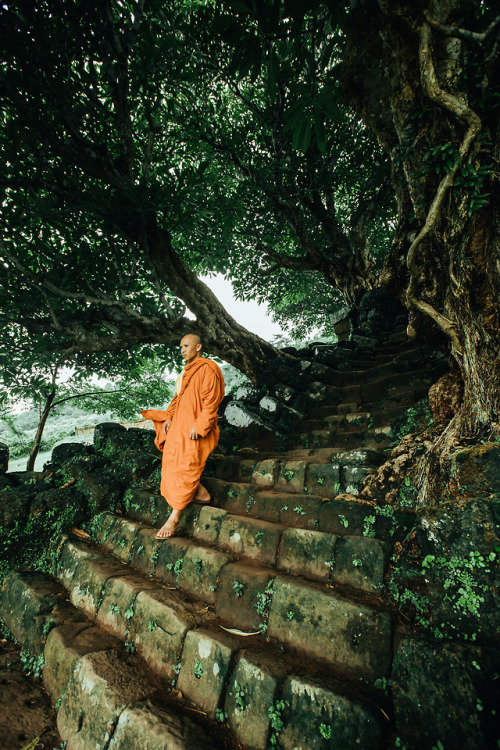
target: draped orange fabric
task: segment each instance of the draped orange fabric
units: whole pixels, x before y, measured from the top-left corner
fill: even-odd
[[[199,482],[208,457],[218,443],[219,435],[217,410],[224,395],[224,380],[220,369],[217,364],[203,357],[197,357],[185,366],[180,390],[165,411],[153,410],[141,411],[142,416],[153,421],[156,432],[155,444],[162,454],[161,493],[171,507],[177,510],[185,508],[192,500]],[[166,435],[163,430],[163,423],[169,419],[173,421]],[[201,436],[197,439],[189,439],[192,428]]]

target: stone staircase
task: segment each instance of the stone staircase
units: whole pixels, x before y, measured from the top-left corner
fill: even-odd
[[[334,346],[317,345],[297,353],[300,362],[276,362],[256,388],[244,387],[225,407],[226,431],[237,430],[241,446],[232,453],[231,436],[208,462],[204,482],[213,497],[209,507],[193,503],[184,513],[178,536],[159,542],[154,532],[168,517],[166,504],[157,492],[157,479],[145,477],[127,489],[117,510],[95,516],[92,539],[61,536],[54,576],[12,571],[3,583],[1,615],[18,641],[35,655],[45,655],[44,684],[59,711],[58,728],[69,750],[237,748],[260,750],[275,746],[288,750],[321,750],[334,747],[376,749],[395,746],[394,710],[386,687],[390,682],[396,630],[394,614],[382,597],[385,573],[394,543],[405,537],[412,525],[412,514],[359,497],[365,477],[381,464],[407,413],[445,370],[439,355],[406,339],[403,317],[396,317],[390,330],[350,327],[350,338]]]

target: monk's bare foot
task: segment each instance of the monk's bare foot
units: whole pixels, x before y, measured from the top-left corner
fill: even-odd
[[[199,484],[196,491],[194,498],[195,501],[202,504],[206,504],[210,503],[211,497],[208,491],[200,484]]]
[[[156,538],[161,540],[170,538],[170,537],[174,536],[179,524],[178,519],[170,517],[164,525],[158,530],[156,534]]]

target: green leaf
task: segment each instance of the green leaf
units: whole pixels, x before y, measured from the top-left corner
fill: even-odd
[[[325,153],[327,142],[327,135],[321,115],[317,114],[314,120],[314,129],[317,145],[321,153]]]
[[[312,132],[311,131],[311,123],[309,119],[304,118],[298,127],[294,130],[293,137],[293,145],[295,149],[303,152],[304,154],[308,149],[310,144]]]

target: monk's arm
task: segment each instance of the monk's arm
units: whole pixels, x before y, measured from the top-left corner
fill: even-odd
[[[203,381],[201,386],[202,390],[201,394],[203,405],[202,409],[194,424],[193,429],[196,433],[202,437],[206,436],[217,420],[217,411],[223,396],[223,385],[220,376],[217,376],[213,371],[209,371],[204,377]]]
[[[163,430],[165,434],[168,430],[170,426],[172,420],[175,413],[175,409],[178,397],[177,392],[169,405],[166,411],[166,419],[163,426]]]

